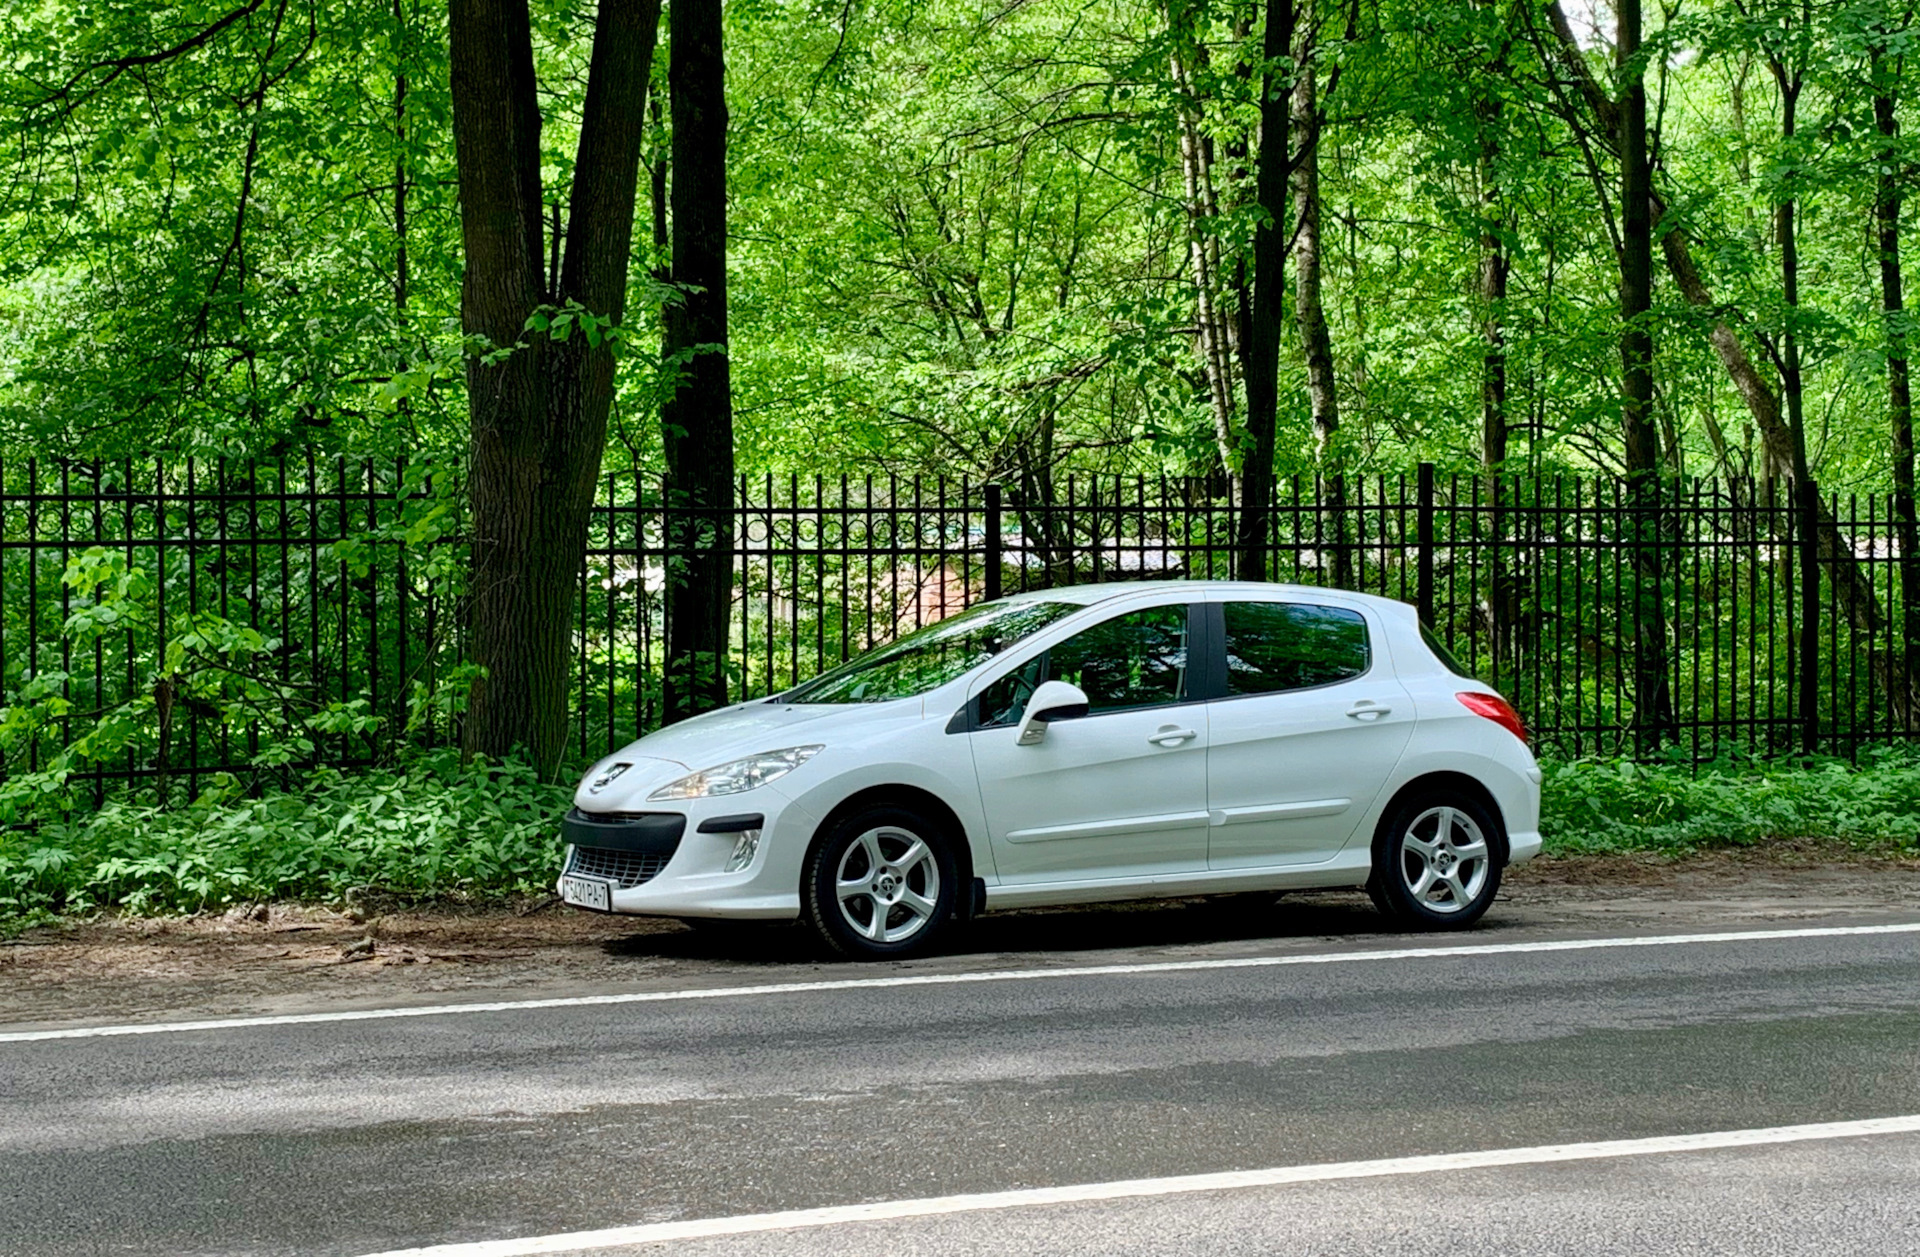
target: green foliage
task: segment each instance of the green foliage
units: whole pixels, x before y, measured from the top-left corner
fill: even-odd
[[[1203,0],[1171,6],[1054,0],[981,8],[949,3],[783,6],[758,1],[728,7],[731,368],[741,471],[957,472],[1043,494],[1064,471],[1208,473],[1218,457],[1208,385],[1195,352],[1194,240],[1217,250],[1222,283],[1242,265],[1259,211],[1251,197],[1263,9]],[[654,360],[667,285],[644,186],[623,326],[576,307],[528,310],[526,332],[503,346],[464,337],[445,8],[415,0],[337,0],[315,21],[279,4],[62,0],[0,14],[0,106],[15,132],[0,193],[0,454],[267,453],[313,443],[332,450],[452,454],[465,444],[467,367],[550,342],[613,343],[623,355],[609,437],[644,460],[657,457],[659,389],[681,364]],[[1616,266],[1606,140],[1573,128],[1564,68],[1545,65],[1542,7],[1463,0],[1391,0],[1355,7],[1318,0],[1296,6],[1302,45],[1279,76],[1318,73],[1327,120],[1317,146],[1324,215],[1322,275],[1343,419],[1336,449],[1354,470],[1397,472],[1421,457],[1463,468],[1477,456],[1487,320],[1498,318],[1517,457],[1548,467],[1613,467],[1618,459]],[[1809,445],[1823,486],[1886,488],[1884,364],[1900,321],[1884,317],[1866,231],[1878,172],[1914,163],[1915,127],[1883,141],[1868,103],[1881,90],[1909,114],[1920,73],[1920,25],[1888,0],[1705,2],[1651,18],[1646,47],[1661,192],[1717,300],[1711,312],[1689,308],[1662,275],[1655,296],[1659,417],[1689,471],[1758,469],[1744,409],[1704,338],[1724,316],[1763,365],[1789,329],[1808,359]],[[560,210],[569,198],[594,8],[533,0],[533,53],[543,90],[543,181]],[[1283,349],[1280,471],[1314,468],[1299,344]],[[1785,303],[1771,215],[1791,195],[1800,217],[1800,298]],[[645,145],[649,174],[666,154],[672,121],[660,96],[673,50],[666,24]],[[1180,139],[1184,111],[1211,150],[1211,190],[1192,204]],[[1804,80],[1795,139],[1783,139],[1770,55]],[[1483,240],[1498,240],[1513,270],[1498,311],[1479,294]],[[1587,7],[1568,5],[1602,85],[1613,77],[1603,37],[1586,37]]]
[[[1729,752],[1698,768],[1681,762],[1646,764],[1624,759],[1583,759],[1545,764],[1542,828],[1548,853],[1647,851],[1674,854],[1719,847],[1756,847],[1778,840],[1807,839],[1833,841],[1856,847],[1920,853],[1920,753],[1907,746],[1864,751],[1858,766],[1841,759],[1820,758],[1794,763],[1764,761]]]
[[[9,648],[0,680],[0,825],[42,822],[84,802],[69,786],[76,772],[100,767],[156,770],[157,795],[182,801],[169,773],[189,758],[186,743],[195,734],[238,747],[226,764],[249,763],[255,781],[317,760],[372,760],[392,755],[402,733],[428,743],[463,710],[478,668],[458,659],[442,628],[428,633],[421,599],[401,596],[398,575],[413,592],[432,588],[456,596],[464,579],[464,547],[444,536],[459,529],[459,487],[421,463],[396,471],[371,519],[338,507],[342,540],[278,551],[238,546],[189,572],[187,547],[86,547],[60,567],[30,564],[20,549],[0,555],[0,633]],[[253,501],[252,529],[291,538],[304,523],[285,501]],[[285,495],[289,478],[259,467],[245,490],[236,471],[224,477],[224,490]],[[186,524],[177,499],[161,505],[156,492],[148,527],[178,536]],[[395,629],[377,641],[344,612]],[[344,649],[359,634],[367,634],[367,651]],[[137,473],[128,492],[145,487]],[[347,492],[344,468],[335,485]]]
[[[189,807],[165,809],[118,803],[31,829],[0,830],[0,929],[69,914],[111,909],[139,913],[192,913],[252,900],[337,901],[358,888],[408,898],[488,899],[542,890],[556,874],[561,849],[556,826],[571,789],[544,783],[524,764],[461,763],[451,750],[421,754],[394,767],[351,774],[321,769],[294,789],[247,796],[233,778],[221,778]]]
[[[9,117],[15,175],[0,198],[0,261],[10,282],[0,297],[0,442],[71,452],[176,451],[254,453],[316,439],[331,446],[391,451],[457,435],[465,408],[459,387],[425,388],[435,363],[459,364],[457,313],[459,262],[447,86],[445,8],[410,0],[341,0],[320,10],[193,0],[134,6],[111,0],[10,7],[0,23],[0,104]],[[382,392],[397,377],[419,392],[397,417]],[[404,286],[395,271],[403,244],[408,268]]]
[[[727,8],[730,365],[742,473],[959,475],[1000,480],[1018,506],[1057,500],[1069,473],[1212,473],[1237,441],[1199,362],[1197,257],[1212,252],[1220,308],[1243,303],[1261,72],[1320,83],[1321,282],[1343,424],[1328,448],[1353,472],[1477,466],[1490,364],[1499,363],[1515,466],[1603,471],[1619,466],[1617,179],[1608,139],[1586,122],[1539,5],[1433,0],[1298,4],[1300,45],[1280,68],[1262,64],[1262,6],[1059,0],[979,7],[937,1],[849,6],[744,0]],[[660,359],[661,309],[679,297],[658,246],[670,207],[642,203],[622,323],[575,304],[539,306],[505,345],[461,333],[462,255],[444,7],[419,0],[337,0],[321,9],[237,0],[61,0],[0,11],[0,105],[11,126],[0,189],[0,474],[27,458],[126,492],[128,528],[162,538],[199,530],[168,456],[219,454],[268,462],[299,448],[404,455],[417,467],[466,448],[466,381],[512,354],[614,349],[621,359],[608,438],[642,469],[659,455],[659,399],[696,350]],[[467,528],[445,484],[395,487],[401,508],[363,528],[338,511],[289,512],[284,464],[278,485],[221,474],[216,495],[267,502],[258,521],[220,521],[221,535],[351,536],[270,568],[246,545],[189,581],[178,549],[86,550],[58,571],[15,544],[0,556],[0,824],[67,824],[76,766],[148,771],[175,803],[183,728],[251,767],[248,794],[316,759],[391,760],[404,737],[448,730],[476,676],[418,593],[458,598]],[[1676,471],[1760,472],[1755,426],[1706,339],[1723,322],[1778,389],[1788,333],[1806,361],[1807,445],[1818,482],[1840,492],[1891,486],[1887,368],[1911,340],[1914,315],[1885,312],[1871,227],[1881,177],[1915,188],[1920,29],[1909,4],[1706,0],[1653,18],[1645,53],[1664,226],[1683,230],[1714,301],[1692,308],[1663,273],[1654,290],[1658,422]],[[1893,841],[1906,765],[1883,757],[1871,769],[1566,765],[1548,800],[1556,843],[1664,847],[1833,828],[1817,792],[1846,785],[1840,837]],[[532,0],[545,186],[557,220],[569,200],[594,6]],[[1308,425],[1300,344],[1282,349],[1278,472],[1311,475],[1326,459]],[[1601,546],[1583,541],[1533,592],[1619,601]],[[583,637],[640,690],[659,684],[658,660],[609,618]],[[665,175],[670,22],[657,60],[645,148],[649,176]],[[1719,700],[1738,691],[1674,624],[1674,655]],[[1776,214],[1790,200],[1799,221],[1798,299],[1787,302]],[[0,519],[8,543],[53,536],[52,507],[30,504]],[[1735,634],[1756,603],[1673,580]],[[1871,705],[1882,691],[1827,664],[1821,690]],[[1604,89],[1614,78],[1604,37],[1581,32],[1581,56]],[[1907,119],[1897,137],[1877,131],[1875,95]],[[1460,605],[1449,628],[1472,638],[1478,610]],[[1799,83],[1794,134],[1783,128],[1787,81]],[[1481,280],[1494,259],[1509,281],[1494,298]],[[9,867],[54,877],[64,856]],[[751,592],[770,627],[779,590]],[[1051,551],[1061,540],[1028,522],[1026,540]],[[822,609],[816,640],[849,637]],[[1579,640],[1598,666],[1620,644]],[[356,638],[385,633],[361,669]]]
[[[481,900],[541,891],[553,878],[561,855],[556,820],[567,804],[571,787],[545,784],[523,763],[462,765],[451,751],[417,755],[394,767],[350,773],[322,769],[293,789],[248,796],[232,778],[221,779],[190,807],[163,809],[119,803],[37,827],[0,831],[0,930],[88,912],[188,913],[265,900],[337,902],[355,890],[374,890],[403,898]],[[1701,767],[1588,759],[1546,764],[1542,826],[1549,854],[1640,851],[1668,854],[1805,839],[1907,853],[1920,852],[1920,754],[1905,748],[1869,751],[1858,766],[1830,758],[1789,766],[1729,754]]]

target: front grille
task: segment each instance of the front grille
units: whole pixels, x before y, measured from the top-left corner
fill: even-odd
[[[594,847],[575,846],[566,872],[611,880],[621,889],[629,889],[647,882],[659,874],[671,858],[671,854],[646,853]]]

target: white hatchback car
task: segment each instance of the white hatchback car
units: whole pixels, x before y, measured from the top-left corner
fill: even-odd
[[[838,952],[865,959],[925,949],[949,923],[993,908],[1294,888],[1365,887],[1380,908],[1412,927],[1456,929],[1479,919],[1496,894],[1504,865],[1537,855],[1540,775],[1517,715],[1495,691],[1464,673],[1403,603],[1368,595],[1259,583],[1165,582],[1094,585],[1029,593],[979,605],[865,654],[785,693],[708,713],[648,735],[593,766],[562,823],[568,850],[557,890],[567,903],[605,911],[690,918],[803,918]]]

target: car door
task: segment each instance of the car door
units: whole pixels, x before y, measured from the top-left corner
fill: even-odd
[[[1411,736],[1412,701],[1375,648],[1377,633],[1367,614],[1351,607],[1300,601],[1245,601],[1218,602],[1211,608],[1223,647],[1214,682],[1222,696],[1209,709],[1208,802],[1210,817],[1209,868],[1232,869],[1325,861],[1342,849],[1377,796]]]
[[[1180,604],[1136,609],[1113,615],[983,684],[974,698],[972,746],[982,802],[1002,881],[1021,882],[1135,877],[1204,870],[1207,857],[1206,766],[1207,708],[1193,699],[1195,678],[1190,671],[1190,607]],[[1039,744],[1019,746],[1017,727],[1028,695],[1045,680],[1064,680],[1079,686],[1088,696],[1088,715],[1051,723]]]

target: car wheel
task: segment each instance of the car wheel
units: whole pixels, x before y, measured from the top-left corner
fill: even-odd
[[[951,847],[939,828],[915,811],[894,805],[864,809],[838,822],[817,846],[807,866],[803,913],[813,928],[835,951],[855,959],[888,959],[915,953],[928,947],[952,917],[959,879]]]
[[[1468,797],[1417,796],[1396,807],[1383,822],[1373,845],[1373,869],[1366,889],[1378,909],[1404,924],[1421,929],[1451,929],[1469,926],[1483,915],[1497,894],[1503,872],[1499,828],[1484,806]]]

